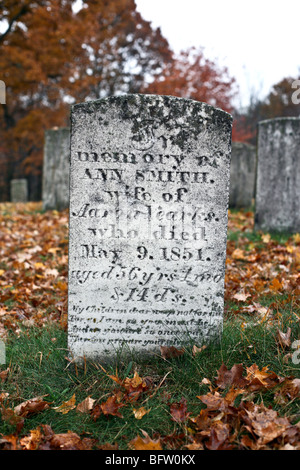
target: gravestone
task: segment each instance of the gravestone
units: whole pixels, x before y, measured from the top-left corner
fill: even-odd
[[[0,80],[0,104],[6,104],[6,86],[4,81]]]
[[[295,233],[300,231],[300,118],[276,118],[271,120],[261,121],[258,126],[258,157],[257,166],[256,191],[255,229],[264,231],[287,232]]]
[[[73,106],[71,114],[70,218],[69,235],[68,346],[74,357],[107,358],[124,346],[142,353],[158,352],[161,345],[177,346],[187,339],[195,345],[221,338],[222,329],[229,184],[232,117],[225,112],[200,102],[167,96],[141,95],[126,95]]]
[[[11,180],[10,185],[11,202],[24,202],[24,203],[28,201],[28,184],[27,179],[15,179]]]
[[[59,128],[45,131],[44,157],[43,166],[42,196],[43,210],[62,210],[68,208],[69,204],[69,179],[70,145],[70,132],[69,128]]]
[[[255,181],[256,157],[256,148],[252,145],[246,143],[234,142],[232,143],[231,160],[230,183],[229,203],[229,207],[234,208],[250,208],[253,204]]]

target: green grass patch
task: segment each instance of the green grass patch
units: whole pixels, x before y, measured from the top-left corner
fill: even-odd
[[[201,383],[205,377],[214,383],[219,369],[223,363],[230,369],[233,365],[242,363],[245,369],[256,363],[260,369],[267,367],[279,376],[300,378],[299,365],[293,363],[291,355],[294,350],[281,348],[276,341],[277,328],[292,327],[291,341],[300,339],[300,325],[288,312],[275,324],[248,322],[246,326],[244,321],[232,319],[225,321],[222,339],[219,344],[209,346],[199,354],[193,355],[191,345],[186,345],[185,354],[177,358],[165,359],[158,355],[145,359],[133,353],[124,359],[120,355],[108,365],[104,365],[107,373],[102,369],[101,364],[88,361],[81,365],[73,365],[68,359],[66,332],[55,325],[49,325],[44,328],[32,328],[24,330],[19,336],[11,334],[6,345],[6,364],[0,366],[1,370],[11,368],[7,378],[1,385],[1,392],[10,394],[1,404],[6,408],[13,408],[24,401],[39,396],[45,395],[45,400],[51,403],[50,408],[38,414],[25,418],[22,431],[24,435],[41,424],[49,424],[56,433],[71,431],[94,438],[101,443],[118,443],[119,447],[126,449],[128,442],[139,434],[141,428],[151,435],[155,433],[162,435],[171,435],[175,430],[185,432],[182,426],[171,419],[170,404],[185,398],[190,416],[196,416],[204,406],[197,397],[208,392],[208,386]],[[104,402],[121,388],[108,375],[117,375],[121,379],[133,377],[135,370],[142,377],[150,377],[153,387],[150,394],[144,394],[136,402],[128,403],[119,410],[123,417],[102,415],[95,421],[90,415],[80,413],[74,409],[65,414],[57,412],[54,408],[69,400],[75,394],[77,404],[89,396],[99,404]],[[286,416],[299,416],[300,409],[298,401],[293,400],[283,407],[274,400],[274,391],[258,392],[252,399],[257,402],[269,405]],[[6,435],[15,432],[15,426],[0,419],[0,433]],[[141,420],[135,419],[133,410],[143,406],[150,411]]]

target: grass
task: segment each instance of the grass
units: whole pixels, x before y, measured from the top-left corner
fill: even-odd
[[[81,366],[72,364],[67,359],[67,333],[57,325],[48,325],[43,328],[24,329],[19,336],[10,335],[6,348],[6,365],[0,366],[1,371],[10,366],[10,372],[6,381],[1,386],[3,392],[9,393],[8,399],[3,401],[3,406],[13,408],[23,401],[42,395],[52,404],[49,409],[25,419],[23,431],[24,435],[41,424],[49,424],[56,433],[71,431],[94,438],[101,443],[118,443],[120,449],[127,449],[127,442],[139,434],[142,428],[149,434],[171,435],[175,430],[185,432],[181,425],[171,420],[169,404],[180,401],[183,396],[187,401],[187,406],[192,416],[196,416],[204,406],[196,396],[208,393],[208,387],[201,382],[205,377],[213,383],[223,362],[229,370],[234,364],[242,363],[245,368],[255,363],[261,369],[266,366],[281,377],[293,376],[300,379],[299,365],[293,363],[291,357],[287,358],[287,351],[278,346],[276,340],[277,328],[284,332],[288,327],[292,328],[292,342],[300,337],[300,324],[289,305],[273,324],[265,323],[256,324],[250,320],[245,328],[245,319],[232,318],[225,321],[222,339],[219,345],[211,345],[195,356],[188,345],[183,356],[166,360],[158,355],[146,360],[133,355],[125,360],[117,360],[106,367],[107,375],[98,363],[88,362]],[[95,422],[89,414],[82,414],[74,409],[65,414],[58,413],[54,408],[67,401],[75,394],[77,405],[89,395],[100,404],[116,391],[117,385],[107,374],[117,375],[122,379],[133,376],[136,370],[141,377],[151,376],[156,392],[153,397],[143,396],[138,403],[129,403],[121,409],[122,417],[101,415]],[[273,392],[258,393],[254,400],[271,406],[286,416],[291,416],[297,421],[300,417],[300,402],[292,401],[282,407],[274,401]],[[0,433],[6,435],[15,432],[15,427],[0,419]],[[133,409],[142,406],[151,411],[140,420],[134,418]]]

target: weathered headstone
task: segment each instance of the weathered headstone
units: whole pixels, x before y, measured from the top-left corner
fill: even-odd
[[[0,80],[0,104],[6,104],[6,86],[4,81]]]
[[[255,146],[246,143],[234,142],[232,144],[231,160],[230,183],[229,203],[229,207],[236,208],[250,208],[253,204],[255,181],[256,155],[256,150]]]
[[[107,358],[124,344],[137,351],[144,352],[158,351],[161,345],[178,345],[186,339],[198,344],[219,338],[222,331],[230,162],[232,117],[225,112],[203,103],[174,97],[147,95],[126,95],[73,106],[71,116],[70,219],[69,234],[69,272],[68,345],[74,357]]]
[[[28,184],[27,179],[15,179],[11,180],[10,185],[11,202],[27,202],[28,200]]]
[[[69,205],[69,176],[70,154],[70,132],[69,128],[59,128],[45,131],[44,157],[43,166],[42,199],[44,210],[61,210],[66,209]]]
[[[255,230],[269,231],[288,232],[295,233],[300,231],[300,118],[277,118],[260,122],[258,126],[258,157],[257,166],[256,191]]]

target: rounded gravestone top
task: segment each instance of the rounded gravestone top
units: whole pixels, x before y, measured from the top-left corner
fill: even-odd
[[[289,122],[293,122],[300,121],[300,117],[294,117],[290,116],[292,117],[275,117],[277,118],[268,119],[258,122],[259,127],[260,126],[265,125],[269,125],[273,123],[280,123],[280,122],[284,123]]]

